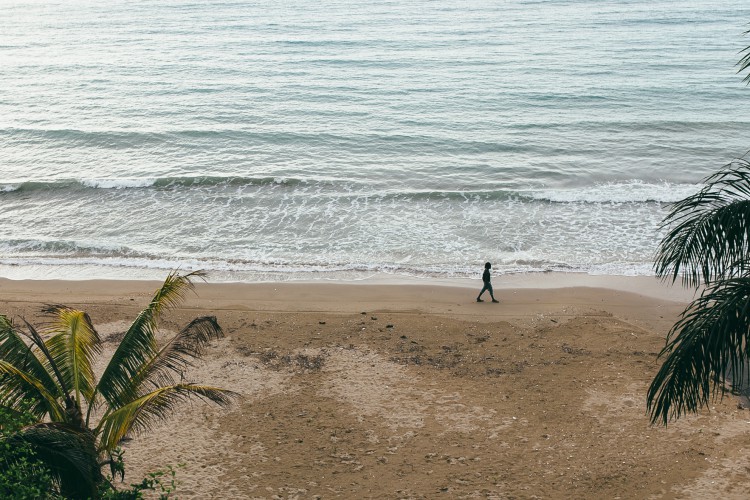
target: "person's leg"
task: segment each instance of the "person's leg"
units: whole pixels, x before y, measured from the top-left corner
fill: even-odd
[[[495,299],[492,286],[490,285],[492,284],[488,284],[487,287],[491,297],[492,301],[493,302],[495,303],[500,302]]]
[[[484,284],[484,285],[478,296],[476,300],[478,302],[483,302],[483,300],[481,298],[482,294],[488,289],[488,285],[486,284]]]

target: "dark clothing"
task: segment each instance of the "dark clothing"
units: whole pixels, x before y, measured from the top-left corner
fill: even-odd
[[[482,278],[484,285],[477,298],[477,301],[481,302],[481,297],[484,292],[488,291],[493,301],[495,301],[493,290],[491,283],[491,277],[489,268],[485,268],[483,273]]]
[[[484,285],[479,295],[480,298],[485,291],[489,291],[491,297],[494,301],[494,297],[492,285],[490,284],[489,280],[488,280],[484,282]]]

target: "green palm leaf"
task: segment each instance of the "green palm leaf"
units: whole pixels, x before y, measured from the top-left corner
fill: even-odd
[[[737,64],[739,67],[738,73],[741,73],[749,69],[750,69],[750,46],[748,46],[739,52],[743,55],[740,60]],[[743,82],[750,84],[750,73],[743,78]],[[744,33],[746,36],[750,34],[750,30]]]
[[[93,357],[101,352],[100,339],[87,313],[64,307],[56,308],[57,320],[49,332],[54,335],[46,342],[47,348],[65,380],[65,384],[74,395],[76,403],[81,407],[81,400],[89,401],[92,397],[95,385],[95,378],[92,365]]]
[[[101,474],[93,434],[86,432],[82,432],[68,425],[59,423],[38,423],[24,428],[8,439],[12,441],[23,442],[30,444],[36,456],[48,467],[59,486],[61,493],[67,498],[79,498],[83,499],[95,497],[97,484],[100,480]]]
[[[744,277],[720,282],[706,290],[699,299],[691,303],[669,334],[667,344],[660,354],[660,358],[666,357],[661,368],[652,382],[647,395],[647,406],[653,423],[660,421],[666,425],[670,418],[677,418],[708,404],[709,400],[716,397],[726,382],[727,374],[730,370],[734,380],[745,380],[745,368],[750,346],[750,278]]]
[[[2,385],[0,392],[3,406],[8,406],[12,408],[16,408],[25,403],[30,399],[34,400],[33,407],[38,411],[44,407],[44,414],[48,414],[53,421],[65,421],[65,410],[60,404],[55,393],[51,393],[47,387],[38,379],[29,373],[20,369],[7,361],[0,359],[0,374]]]
[[[7,316],[0,315],[0,358],[36,380],[53,396],[57,398],[62,397],[58,387],[53,378],[39,359],[31,346],[26,344]],[[38,418],[43,418],[49,409],[47,401],[39,396],[35,390],[27,394],[22,391],[16,394],[16,398],[6,391],[10,388],[0,382],[0,404],[14,406],[18,401],[18,397],[26,401],[24,407]],[[12,386],[18,386],[11,383]]]
[[[672,205],[671,210],[661,227],[668,230],[660,244],[655,267],[658,276],[676,281],[681,273],[683,284],[696,287],[715,280],[736,277],[744,274],[750,265],[750,163],[743,159],[738,159],[721,171],[706,179],[706,186],[698,193]]]
[[[231,391],[208,386],[193,384],[177,384],[165,387],[161,387],[135,400],[104,416],[95,430],[96,434],[100,435],[100,451],[109,452],[115,449],[123,438],[131,433],[139,433],[148,430],[156,423],[168,418],[178,404],[193,397],[197,397],[211,401],[222,406],[228,405],[237,394]]]
[[[193,288],[192,278],[205,276],[204,272],[195,272],[180,276],[177,272],[172,272],[157,291],[148,307],[140,313],[125,335],[100,379],[96,389],[105,399],[111,408],[118,408],[138,397],[137,388],[133,387],[132,380],[158,352],[155,336],[158,320],[163,311],[177,305],[187,291]]]
[[[144,383],[149,383],[154,387],[174,384],[180,380],[184,371],[192,364],[192,360],[200,358],[209,342],[223,337],[223,332],[214,316],[195,318],[166,344],[159,351],[148,363],[144,364],[140,372],[132,378],[133,392],[142,393]]]
[[[45,332],[52,335],[46,342],[40,333],[26,321],[26,330],[15,329],[6,316],[0,316],[0,407],[22,414],[30,405],[35,418],[53,421],[24,428],[19,437],[33,444],[39,457],[51,466],[60,481],[60,490],[64,495],[79,498],[92,497],[104,479],[97,458],[98,451],[110,455],[125,435],[149,430],[155,422],[167,418],[181,401],[197,397],[223,405],[229,404],[236,393],[218,388],[182,382],[183,373],[204,351],[210,341],[221,337],[223,333],[214,316],[196,318],[159,349],[156,340],[157,324],[162,312],[176,305],[193,286],[191,278],[204,276],[201,271],[184,275],[170,274],[145,310],[141,312],[128,330],[96,386],[92,365],[93,359],[101,350],[99,337],[87,314],[62,306],[56,307],[57,321]],[[104,413],[93,430],[89,426],[89,420],[101,401]],[[88,404],[88,415],[85,422],[81,413]]]

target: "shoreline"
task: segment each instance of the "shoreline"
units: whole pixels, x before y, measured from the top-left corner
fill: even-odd
[[[495,290],[522,289],[554,289],[580,287],[609,289],[632,292],[656,298],[677,301],[691,301],[695,296],[695,291],[681,286],[679,281],[673,284],[665,282],[654,276],[637,276],[590,274],[582,272],[565,272],[548,271],[542,272],[513,273],[493,275],[492,282]],[[480,289],[482,285],[479,271],[476,278],[449,278],[400,276],[382,273],[359,279],[314,279],[263,281],[213,281],[210,272],[206,281],[196,281],[197,286],[245,286],[252,287],[285,286],[413,286]],[[57,284],[65,284],[76,289],[76,284],[97,283],[108,285],[139,289],[141,284],[153,287],[159,285],[170,271],[164,271],[161,278],[151,277],[142,279],[136,278],[40,278],[14,278],[0,275],[0,291],[4,288],[19,288],[18,284],[40,284],[53,287]]]
[[[472,266],[459,265],[446,269],[426,269],[419,267],[365,266],[351,269],[341,266],[328,269],[293,265],[253,269],[232,269],[191,260],[170,262],[160,261],[157,266],[143,265],[121,266],[108,262],[95,263],[75,260],[65,263],[50,262],[37,264],[14,262],[10,256],[6,256],[7,260],[0,259],[0,278],[15,280],[67,280],[74,281],[98,279],[105,280],[162,280],[171,270],[180,269],[186,272],[200,270],[207,272],[212,282],[225,283],[308,282],[378,282],[383,281],[396,283],[407,282],[444,281],[451,282],[476,280],[482,275],[484,262],[475,262]],[[497,262],[493,267],[493,277],[505,277],[551,275],[639,277],[653,277],[653,264],[626,265],[600,268],[596,266],[578,268],[547,266],[538,267],[506,266]]]
[[[189,293],[178,310],[199,311],[203,314],[246,314],[262,312],[297,313],[328,313],[347,314],[377,311],[385,311],[397,314],[422,314],[485,322],[516,320],[526,320],[542,315],[556,315],[570,316],[603,312],[664,335],[694,296],[693,292],[677,285],[671,286],[649,277],[594,276],[563,273],[493,277],[493,285],[500,304],[476,303],[475,298],[481,286],[481,280],[403,280],[377,279],[353,282],[315,282],[229,283],[195,282],[195,293]],[[0,304],[11,310],[24,309],[31,304],[60,303],[84,310],[93,306],[145,306],[161,281],[131,280],[12,280],[0,277]],[[0,314],[9,314],[1,309]]]

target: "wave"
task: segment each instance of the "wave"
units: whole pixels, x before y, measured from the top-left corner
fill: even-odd
[[[0,193],[25,192],[78,189],[126,189],[200,187],[225,186],[252,186],[275,185],[293,186],[311,182],[300,178],[272,177],[211,176],[200,176],[194,177],[186,176],[184,177],[153,177],[119,178],[67,179],[43,181],[23,181],[0,184]]]
[[[415,190],[411,189],[377,189],[369,182],[358,182],[354,180],[320,179],[309,179],[298,177],[186,176],[182,177],[74,179],[43,181],[30,181],[0,184],[0,194],[31,193],[38,191],[79,190],[136,190],[151,189],[164,190],[217,189],[243,187],[261,187],[268,186],[301,189],[299,196],[305,196],[307,192],[318,193],[322,187],[332,196],[342,198],[359,198],[363,197],[388,200],[415,201],[495,201],[512,200],[534,202],[569,203],[673,203],[697,192],[702,185],[664,182],[653,183],[637,180],[601,183],[596,185],[570,188],[533,189],[525,190],[491,189],[442,190],[438,189]]]
[[[548,201],[558,203],[644,203],[648,202],[673,203],[681,200],[699,191],[702,186],[697,184],[677,184],[665,182],[659,183],[649,183],[636,180],[631,181],[603,183],[597,185],[572,189],[556,189],[542,190],[526,193],[531,199]]]
[[[133,270],[138,270],[139,279],[160,279],[166,273],[176,269],[184,271],[202,270],[208,272],[213,281],[242,281],[246,282],[312,280],[360,280],[379,275],[386,275],[419,278],[464,279],[477,277],[476,264],[459,263],[442,265],[406,265],[391,263],[310,263],[306,262],[197,258],[136,257],[47,255],[30,257],[0,256],[0,275],[7,276],[13,270],[10,274],[26,279],[48,278],[56,271],[69,280],[73,276],[83,279],[112,278],[119,279],[133,279]],[[584,273],[594,275],[653,276],[653,263],[615,263],[574,266],[558,262],[513,260],[506,262],[496,262],[492,267],[497,277],[508,274],[557,272],[566,273]],[[77,274],[70,269],[80,269]]]
[[[106,257],[149,258],[152,256],[125,246],[100,246],[81,243],[70,240],[47,240],[25,239],[13,239],[0,242],[0,255],[53,256],[81,257],[83,256]]]
[[[401,199],[405,197],[414,200],[447,200],[468,202],[473,201],[500,201],[507,200],[523,202],[543,202],[564,204],[583,203],[674,203],[699,191],[702,186],[697,184],[678,184],[666,182],[650,183],[638,180],[602,183],[591,186],[567,188],[517,190],[476,190],[454,191],[408,191],[388,194],[386,198]]]

